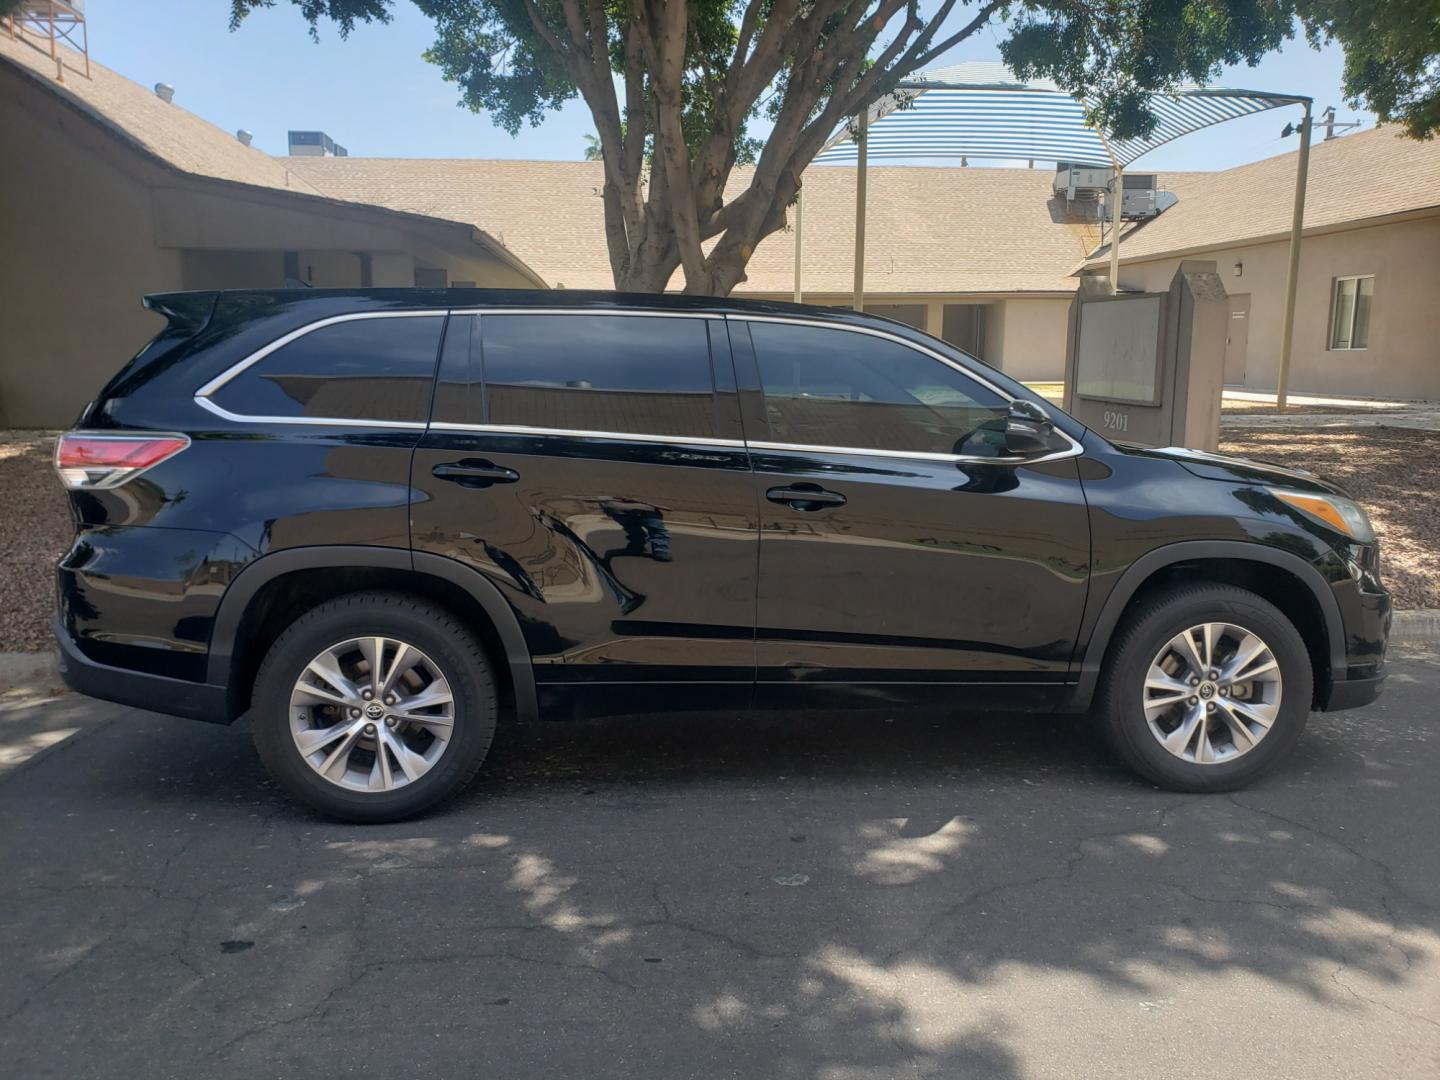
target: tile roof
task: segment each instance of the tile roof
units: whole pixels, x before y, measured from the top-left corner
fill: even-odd
[[[1050,204],[1051,170],[893,167],[870,168],[867,208],[866,286],[873,293],[1070,292],[1076,285],[1067,273],[1087,251],[1077,233],[1055,221]],[[410,211],[468,220],[497,237],[552,283],[574,288],[613,288],[604,236],[599,162],[346,158],[291,158],[288,165],[325,193]],[[807,293],[851,292],[855,172],[853,168],[815,167],[806,174],[804,211],[804,286]],[[791,293],[794,234],[781,231],[761,242],[748,266],[749,278],[736,292]],[[748,170],[737,169],[733,190],[748,181]]]
[[[1149,258],[1288,235],[1291,226],[1297,151],[1215,173],[1191,174],[1173,185],[1180,201],[1155,219],[1121,236],[1121,259]],[[1383,127],[1313,144],[1306,192],[1305,225],[1307,231],[1406,212],[1440,207],[1440,140],[1422,142],[1401,138],[1396,127]],[[1091,265],[1108,258],[1108,247],[1093,253]]]
[[[0,34],[0,57],[111,129],[114,133],[182,172],[269,188],[317,194],[315,189],[280,160],[239,142],[237,138],[173,103],[167,103],[148,89],[90,59],[90,78],[84,75],[84,58],[63,47],[58,50],[65,63],[64,83],[57,82],[55,66],[48,53],[25,39],[11,40],[8,34]]]

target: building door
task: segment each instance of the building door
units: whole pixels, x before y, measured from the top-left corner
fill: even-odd
[[[947,341],[977,358],[987,360],[985,335],[988,304],[946,304],[944,308],[942,337]]]
[[[1224,367],[1224,384],[1229,385],[1244,385],[1246,381],[1246,368],[1248,345],[1248,332],[1251,298],[1249,294],[1230,295],[1230,304]]]

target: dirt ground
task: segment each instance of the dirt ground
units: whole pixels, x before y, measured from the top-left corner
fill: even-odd
[[[1381,540],[1383,578],[1399,608],[1440,608],[1440,568],[1434,556],[1440,531],[1440,505],[1436,485],[1440,478],[1440,432],[1382,427],[1309,429],[1298,427],[1222,431],[1221,452],[1307,469],[1341,484],[1366,508]]]
[[[1381,537],[1385,579],[1400,608],[1440,607],[1440,568],[1433,555],[1440,530],[1440,503],[1435,495],[1440,477],[1440,433],[1379,427],[1314,430],[1299,427],[1227,431],[1222,437],[1221,451],[1308,469],[1341,482],[1366,506]],[[54,606],[52,566],[69,542],[71,523],[65,499],[51,467],[52,437],[21,433],[0,433],[0,490],[8,512],[0,517],[0,652],[42,651],[51,647],[48,623]]]
[[[72,526],[68,506],[51,464],[53,437],[21,434],[0,437],[0,493],[7,511],[0,518],[0,652],[31,652],[52,647],[48,623],[54,608],[54,564],[68,544]]]

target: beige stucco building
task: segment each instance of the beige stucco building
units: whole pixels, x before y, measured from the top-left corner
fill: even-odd
[[[1435,399],[1440,396],[1440,220],[1440,141],[1420,143],[1400,137],[1396,128],[1381,128],[1319,143],[1312,150],[1299,272],[1290,383],[1294,391],[1326,394]],[[1255,388],[1274,388],[1279,366],[1296,153],[1290,153],[1215,174],[1188,174],[1175,178],[1176,205],[1152,221],[1121,235],[1121,288],[1164,290],[1182,258],[1215,260],[1230,297],[1231,314],[1225,382]],[[1102,247],[1088,263],[1090,272],[1108,273],[1108,249]]]
[[[235,287],[281,287],[289,276],[320,286],[405,286],[467,282],[500,287],[543,287],[544,281],[509,250],[471,224],[358,203],[318,191],[286,165],[91,60],[87,79],[81,59],[62,49],[63,83],[47,52],[0,32],[0,300],[0,427],[61,427],[69,424],[102,383],[163,324],[139,303],[146,292]]]
[[[1058,224],[1049,171],[1042,169],[986,169],[879,167],[869,170],[865,307],[944,337],[1021,378],[1055,378],[1063,368],[1066,311],[1077,284],[1072,270],[1099,240],[1095,227]],[[600,162],[394,159],[351,157],[287,158],[289,166],[320,190],[362,201],[471,221],[504,242],[556,288],[613,288],[602,220]],[[852,298],[855,171],[849,168],[815,167],[805,177],[802,275],[803,301],[828,305],[849,304]],[[794,234],[783,230],[759,244],[735,295],[790,300],[794,289]],[[731,186],[737,194],[748,183],[749,171],[738,167]],[[684,286],[678,271],[672,287]]]
[[[461,285],[609,289],[612,284],[604,238],[600,162],[269,156],[122,76],[62,51],[61,81],[47,52],[0,34],[0,304],[0,426],[66,426],[107,377],[159,327],[139,303],[145,292],[233,287]],[[942,336],[1023,380],[1058,380],[1063,373],[1068,309],[1081,273],[1105,273],[1109,257],[1095,225],[1075,224],[1054,195],[1050,169],[879,167],[869,170],[865,307]],[[1440,140],[1417,144],[1381,128],[1318,144],[1313,149],[1290,388],[1298,392],[1440,398],[1440,207]],[[1275,386],[1295,161],[1291,153],[1222,172],[1161,174],[1159,184],[1179,199],[1169,210],[1121,235],[1123,289],[1164,289],[1181,258],[1215,259],[1233,300],[1226,381],[1255,388]],[[801,284],[806,302],[841,306],[851,301],[856,175],[850,167],[813,167],[805,176]],[[790,300],[795,288],[794,235],[786,230],[759,244],[737,295]]]
[[[867,310],[900,319],[952,341],[1023,380],[1059,380],[1063,373],[1067,314],[1080,272],[1108,273],[1108,250],[1094,225],[1071,224],[1052,192],[1052,173],[1042,169],[880,167],[869,169],[865,279]],[[1400,138],[1395,129],[1377,129],[1319,143],[1312,149],[1290,386],[1298,392],[1440,399],[1440,307],[1426,301],[1440,287],[1440,140],[1424,143]],[[1276,386],[1296,154],[1290,153],[1221,172],[1159,174],[1159,187],[1177,196],[1174,205],[1149,222],[1128,225],[1121,238],[1121,287],[1164,291],[1181,258],[1216,259],[1233,302],[1225,382],[1263,390]],[[610,274],[601,221],[601,165],[593,163],[349,158],[289,158],[290,166],[320,190],[366,202],[466,219],[502,239],[554,287],[609,288]],[[850,168],[812,167],[805,176],[801,283],[805,301],[839,306],[852,300],[855,172]],[[760,243],[736,294],[789,300],[794,290],[794,233],[780,232]]]

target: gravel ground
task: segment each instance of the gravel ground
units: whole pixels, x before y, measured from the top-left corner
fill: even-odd
[[[1222,431],[1220,451],[1311,471],[1344,485],[1366,508],[1381,539],[1383,576],[1398,608],[1440,608],[1440,568],[1433,557],[1440,531],[1440,505],[1435,494],[1440,475],[1440,433],[1383,427],[1354,430],[1294,427]]]
[[[67,502],[51,465],[54,436],[29,433],[0,434],[0,488],[6,511],[0,518],[0,598],[0,652],[29,652],[49,649],[52,643],[48,623],[54,608],[53,565],[68,544],[72,528]]]
[[[1440,433],[1377,427],[1356,431],[1296,427],[1230,431],[1223,434],[1221,451],[1308,469],[1342,482],[1368,509],[1384,543],[1385,577],[1399,608],[1440,607],[1440,570],[1432,556],[1440,529],[1440,505],[1434,496],[1440,476]],[[51,647],[48,623],[53,607],[52,565],[69,542],[71,523],[65,499],[51,467],[53,436],[28,433],[0,433],[0,489],[9,513],[0,516],[0,597],[0,652],[42,651]]]

